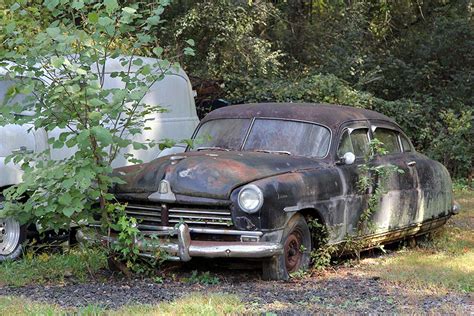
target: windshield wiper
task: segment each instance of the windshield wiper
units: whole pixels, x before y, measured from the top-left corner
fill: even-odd
[[[256,152],[270,153],[275,154],[279,154],[292,155],[292,153],[288,151],[283,151],[267,150],[259,149],[257,150],[253,150]]]
[[[199,147],[195,150],[197,151],[206,150],[211,150],[226,151],[230,151],[230,149],[219,147]]]

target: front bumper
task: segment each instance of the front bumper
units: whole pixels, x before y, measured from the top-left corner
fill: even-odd
[[[183,223],[176,228],[163,228],[150,234],[162,238],[152,238],[146,237],[141,240],[134,241],[143,256],[152,256],[160,251],[165,251],[168,255],[168,260],[181,261],[185,262],[190,261],[192,257],[217,258],[267,258],[283,253],[283,246],[279,243],[255,241],[204,241],[191,239],[191,232],[194,228],[189,228],[187,224]],[[96,230],[88,231],[79,230],[76,237],[79,242],[103,243],[116,243],[116,238],[113,236],[105,236],[98,234]],[[208,229],[206,233],[212,233],[213,229]],[[246,232],[242,231],[244,237]],[[215,232],[222,232],[217,230]]]

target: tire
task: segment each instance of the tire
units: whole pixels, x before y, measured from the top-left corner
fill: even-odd
[[[23,252],[23,244],[26,239],[26,227],[21,225],[13,218],[5,218],[0,220],[0,262],[11,260],[17,260],[22,256]]]
[[[283,254],[275,256],[263,262],[263,280],[289,280],[290,274],[299,270],[308,268],[310,262],[311,244],[311,235],[305,219],[301,214],[295,214],[290,220],[284,230],[281,242],[284,250]]]
[[[0,262],[11,260],[17,260],[22,256],[23,252],[23,244],[27,237],[27,233],[26,226],[21,226],[15,219],[11,218],[0,218]],[[4,200],[4,196],[0,193],[0,205],[3,209],[2,203]]]

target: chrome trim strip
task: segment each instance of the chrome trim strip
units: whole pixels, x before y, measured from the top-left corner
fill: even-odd
[[[169,216],[170,220],[171,218],[184,219],[206,220],[214,220],[231,221],[231,218],[229,217],[223,217],[215,216],[217,217],[207,216],[199,216],[183,214],[174,214],[170,212]]]
[[[232,226],[232,222],[228,221],[226,222],[222,222],[204,221],[186,221],[186,224],[206,225],[213,225],[228,226],[226,227]],[[173,223],[176,224],[181,222],[181,220],[177,220],[175,219],[171,220],[170,218],[169,223]]]
[[[223,229],[225,230],[219,229],[198,228],[190,228],[190,232],[193,233],[213,234],[232,235],[241,235],[252,236],[256,236],[258,237],[263,235],[263,232],[257,231],[247,231],[231,230]]]
[[[155,211],[159,211],[161,210],[161,206],[151,207],[153,206],[144,206],[137,204],[131,204],[126,206],[126,210],[130,209],[134,210],[138,210]]]
[[[127,214],[131,214],[147,216],[157,216],[157,217],[161,216],[161,211],[157,211],[151,212],[146,211],[132,210],[127,209],[125,210]]]
[[[161,224],[161,217],[157,216],[156,217],[142,216],[138,217],[140,218],[135,218],[138,220],[143,221],[147,221],[160,222]]]
[[[231,215],[231,212],[229,211],[219,210],[213,211],[208,209],[202,210],[198,209],[194,209],[194,208],[190,210],[184,209],[177,209],[173,208],[169,210],[170,213],[174,212],[175,213],[183,213],[196,214],[215,215]]]
[[[233,235],[240,236],[238,235],[252,236],[259,237],[263,235],[263,232],[259,231],[244,231],[228,229],[203,228],[202,228],[189,227],[191,233],[202,234],[206,234],[229,235]],[[147,234],[152,234],[155,232],[165,231],[169,234],[172,234],[176,232],[176,227],[161,226],[149,225],[145,225],[139,224],[137,227],[147,229],[147,231],[142,231],[142,233]],[[90,227],[94,227],[98,228],[100,227],[99,223],[94,225],[89,225]]]

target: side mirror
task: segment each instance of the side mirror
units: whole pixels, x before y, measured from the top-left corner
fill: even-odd
[[[342,160],[343,164],[348,165],[352,165],[354,162],[356,158],[354,154],[351,152],[346,152],[342,158]]]

